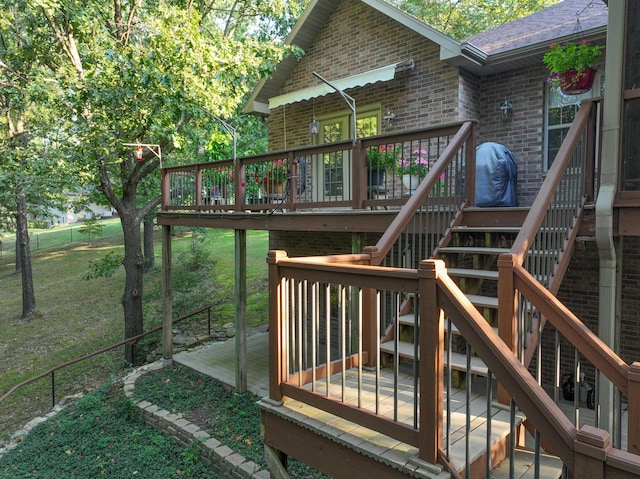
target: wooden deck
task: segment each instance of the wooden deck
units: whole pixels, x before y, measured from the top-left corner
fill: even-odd
[[[417,467],[426,468],[431,474],[440,469],[439,465],[427,464],[417,458],[418,449],[295,400],[286,398],[281,405],[267,400],[261,401],[260,406],[266,411],[322,436],[329,437],[335,442],[397,469],[408,473]],[[322,380],[306,386],[308,390],[315,389],[316,393],[351,404],[359,404],[361,408],[399,422],[415,428],[416,416],[416,403],[418,396],[414,394],[414,378],[407,374],[399,374],[397,378],[397,389],[392,369],[382,369],[377,380],[375,372],[363,371],[361,377],[356,369],[347,371],[344,376],[340,373],[333,375],[328,381]],[[451,418],[449,459],[458,469],[463,470],[465,466],[467,401],[466,390],[453,389],[450,396]],[[471,432],[469,438],[470,464],[483,455],[486,449],[487,413],[487,399],[481,392],[471,391],[469,397],[469,425]],[[510,410],[494,403],[490,410],[492,444],[508,435],[510,430]],[[523,414],[517,414],[516,426],[524,420]],[[445,410],[444,429],[447,430],[447,415]],[[345,386],[343,394],[343,378]],[[379,395],[376,399],[376,389]]]
[[[290,398],[285,398],[282,404],[274,403],[267,398],[268,388],[268,331],[252,335],[247,338],[248,364],[248,390],[262,398],[259,407],[284,423],[304,429],[311,437],[324,438],[337,446],[358,452],[365,457],[392,468],[401,474],[420,473],[425,477],[446,478],[450,475],[442,470],[442,466],[425,463],[417,458],[417,449],[381,434]],[[376,404],[381,415],[393,420],[394,404],[397,400],[397,421],[412,426],[415,418],[413,386],[413,377],[407,372],[398,375],[398,394],[394,396],[394,379],[392,370],[384,369],[380,371],[379,387],[380,395],[377,402],[375,396],[375,372],[363,371],[360,402],[363,408],[375,412]],[[235,386],[235,348],[234,339],[225,342],[209,343],[195,349],[175,354],[174,359],[177,363],[218,379],[231,387]],[[450,460],[460,468],[465,465],[466,391],[456,389],[451,392],[451,415]],[[487,425],[486,414],[486,398],[481,379],[470,393],[470,426],[472,431],[469,443],[472,458],[482,454],[486,448],[485,433]],[[509,432],[509,410],[493,403],[491,410],[492,443]],[[357,402],[358,370],[350,370],[345,375],[345,401]],[[329,396],[336,399],[342,399],[342,374],[336,374],[329,379],[328,388]],[[580,407],[580,425],[594,423],[594,410]],[[562,400],[558,403],[568,417],[573,419],[575,415],[572,403]],[[314,387],[317,393],[327,395],[327,380],[318,380],[313,387],[310,383],[307,389]],[[626,429],[627,415],[626,409],[622,417],[623,426],[622,444],[625,450],[627,439]],[[550,470],[555,472],[558,462],[546,455],[543,459],[551,462]],[[524,418],[519,414],[518,422]],[[444,424],[446,431],[446,413]]]

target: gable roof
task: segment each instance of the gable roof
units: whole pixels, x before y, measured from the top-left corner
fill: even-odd
[[[565,0],[552,6],[530,15],[504,24],[470,37],[463,42],[463,48],[467,43],[484,52],[486,57],[482,74],[514,68],[540,61],[542,55],[547,51],[551,42],[562,42],[579,38],[604,44],[608,18],[607,6],[603,0]]]
[[[311,0],[285,41],[286,45],[294,45],[305,51],[312,45],[317,36],[339,4],[341,0]],[[439,45],[441,50],[441,56],[463,56],[460,42],[421,21],[415,17],[382,0],[359,0],[363,3],[404,25],[429,40]],[[294,69],[297,63],[295,56],[289,56],[279,63],[270,78],[260,80],[245,106],[245,112],[267,114],[269,113],[269,99],[280,94],[281,88]]]
[[[530,15],[475,35],[463,41],[458,41],[383,0],[359,0],[363,3],[398,22],[439,46],[441,60],[479,75],[485,75],[514,69],[539,63],[551,42],[566,41],[578,36],[587,40],[605,43],[607,19],[607,6],[603,0],[565,0],[553,6]],[[286,45],[294,45],[305,51],[313,44],[320,31],[334,12],[341,0],[311,0],[285,41]],[[269,99],[279,96],[281,88],[292,73],[298,61],[295,56],[289,56],[279,63],[271,76],[260,81],[245,104],[244,112],[269,115]],[[376,78],[371,72],[358,72],[368,79],[368,83],[384,81],[383,77]],[[291,95],[285,102],[302,100],[306,95]],[[350,87],[363,85],[363,83],[353,83]],[[285,104],[280,101],[272,104]]]

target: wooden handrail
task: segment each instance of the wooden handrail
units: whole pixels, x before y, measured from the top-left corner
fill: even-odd
[[[587,125],[595,107],[593,102],[585,101],[579,109],[575,119],[570,128],[541,187],[519,232],[511,248],[511,254],[515,255],[517,263],[522,265],[529,249],[544,219],[548,209],[552,202],[555,194],[562,179],[563,173],[567,168],[572,158],[573,153]]]
[[[521,266],[515,266],[514,271],[514,285],[563,336],[568,339],[585,358],[599,370],[626,396],[628,392],[628,383],[627,378],[630,367],[561,302],[529,274],[529,272]]]
[[[441,154],[439,158],[430,170],[424,179],[418,186],[415,192],[409,199],[402,209],[394,219],[373,249],[376,253],[372,258],[372,264],[380,264],[391,249],[402,232],[410,222],[433,188],[444,172],[454,156],[474,130],[472,121],[464,122],[455,135]],[[364,251],[371,251],[371,247]]]
[[[364,289],[417,293],[422,298],[420,316],[433,318],[441,308],[484,363],[543,437],[549,452],[559,456],[571,473],[576,466],[575,461],[582,458],[584,448],[575,446],[584,437],[505,343],[500,338],[447,273],[442,260],[424,260],[419,270],[365,265],[359,262],[367,259],[365,255],[337,255],[333,257],[288,258],[284,252],[272,251],[269,256],[271,293],[270,300],[272,333],[270,337],[271,370],[270,398],[276,400],[290,396],[355,422],[363,421],[368,427],[389,433],[412,445],[419,437],[420,458],[436,462],[440,452],[438,425],[442,419],[437,416],[443,405],[430,400],[431,394],[420,394],[420,416],[426,420],[418,427],[417,436],[400,427],[383,421],[351,405],[343,406],[302,389],[300,385],[286,379],[288,373],[283,368],[287,358],[281,342],[286,335],[281,332],[283,313],[288,310],[283,278],[327,284],[332,283],[355,286]],[[514,285],[578,350],[613,382],[624,395],[634,400],[640,396],[640,363],[628,366],[530,274],[520,265],[513,266]],[[442,339],[444,326],[442,320],[427,323],[420,330],[420,387],[437,388],[443,377]],[[631,458],[634,468],[639,459],[635,456]],[[340,362],[336,360],[334,368],[341,369]],[[628,416],[635,419],[635,408]]]
[[[448,317],[503,386],[515,400],[517,405],[536,426],[552,449],[553,453],[559,456],[566,465],[573,465],[573,445],[578,433],[576,428],[533,377],[495,332],[475,307],[447,274],[438,275],[439,299],[440,305],[446,312]]]
[[[365,166],[367,149],[389,143],[400,144],[452,136],[458,131],[463,122],[456,122],[440,126],[363,138],[354,145],[352,141],[348,140],[318,145],[313,145],[249,156],[212,162],[202,162],[185,165],[168,166],[161,169],[162,211],[185,210],[205,211],[217,209],[214,204],[205,204],[207,196],[203,186],[204,172],[216,168],[230,168],[233,172],[233,177],[227,185],[234,190],[233,203],[224,204],[224,211],[244,212],[247,206],[244,185],[247,180],[247,166],[261,164],[276,160],[287,160],[288,169],[293,172],[296,158],[316,158],[325,154],[343,152],[345,157],[349,157],[351,165],[351,198],[325,200],[309,196],[302,200],[296,195],[288,195],[287,200],[270,206],[283,206],[294,209],[297,203],[304,203],[305,207],[315,208],[338,205],[358,209],[374,204],[393,206],[402,206],[407,200],[401,196],[394,196],[382,198],[368,198],[367,178]],[[189,185],[190,201],[186,202],[171,198],[171,177],[181,174],[192,175],[195,184]],[[289,191],[298,191],[298,178],[294,173],[289,179]],[[396,192],[401,193],[397,188]]]

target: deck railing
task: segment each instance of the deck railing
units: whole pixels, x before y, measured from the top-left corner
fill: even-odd
[[[602,477],[615,471],[625,471],[627,478],[640,473],[640,457],[634,449],[628,453],[612,448],[607,434],[593,427],[577,429],[448,276],[442,262],[437,260],[423,261],[419,269],[370,266],[371,258],[366,255],[348,255],[318,258],[289,259],[284,252],[271,251],[269,255],[270,309],[270,398],[277,402],[286,396],[404,442],[415,448],[420,458],[429,462],[449,462],[451,457],[461,455],[452,447],[450,374],[445,374],[445,316],[469,344],[509,395],[513,407],[524,413],[546,451],[559,456],[571,475],[591,467],[590,477]],[[629,444],[638,444],[638,414],[640,406],[640,364],[626,365],[524,269],[517,267],[515,282],[526,298],[539,308],[582,354],[608,376],[629,399]],[[420,324],[414,340],[415,355],[420,361],[413,361],[409,370],[401,371],[397,364],[391,370],[391,378],[382,375],[380,345],[377,339],[373,349],[368,348],[367,333],[379,338],[382,297],[393,297],[398,305],[400,297],[409,294],[415,297]],[[491,401],[485,410],[471,410],[467,406],[465,423],[478,431],[477,420],[485,418],[487,435],[491,437]],[[366,291],[374,291],[374,320],[367,328]],[[452,461],[458,469],[468,469],[470,464],[462,452],[462,461]],[[410,386],[399,387],[401,376],[412,378]],[[363,369],[365,363],[375,364],[374,369]]]
[[[597,140],[599,105],[598,101],[584,101],[556,156],[520,230],[508,254],[503,255],[498,259],[499,277],[499,323],[500,335],[521,357],[525,365],[529,365],[536,348],[536,331],[541,331],[544,325],[544,317],[523,298],[518,298],[513,285],[513,267],[522,265],[539,281],[553,293],[557,292],[569,263],[574,244],[584,212],[585,203],[594,199],[596,184],[596,149],[599,144]]]
[[[403,205],[420,189],[417,185],[433,178],[433,195],[444,198],[460,194],[465,180],[461,170],[466,158],[457,152],[457,167],[436,165],[443,152],[450,150],[450,143],[456,139],[461,123],[441,127],[361,139],[354,145],[351,140],[222,161],[162,168],[162,210],[167,211],[214,211],[221,212],[268,211],[280,208],[288,210],[337,207],[359,209],[370,207],[397,207]],[[467,153],[476,151],[472,144]],[[467,187],[473,184],[467,176]]]

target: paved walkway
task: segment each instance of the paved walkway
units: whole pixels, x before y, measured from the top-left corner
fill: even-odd
[[[181,352],[172,356],[175,362],[207,375],[213,377],[234,388],[236,379],[235,338],[226,341],[209,343],[195,349]],[[248,390],[260,397],[268,396],[268,332],[261,332],[247,336],[247,380]]]

